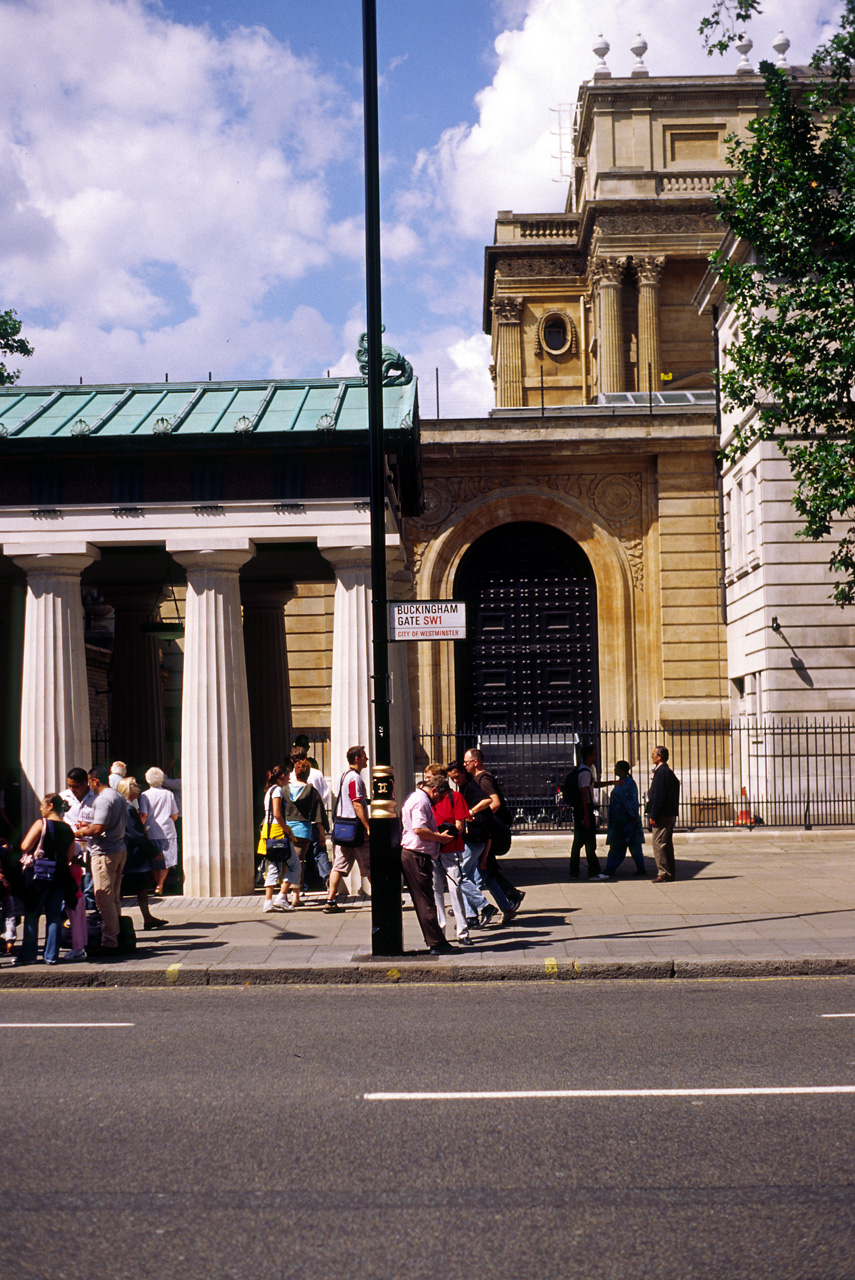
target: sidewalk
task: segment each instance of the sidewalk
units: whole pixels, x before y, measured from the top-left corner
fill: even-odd
[[[342,914],[324,915],[319,896],[294,912],[262,914],[261,895],[221,899],[166,898],[156,906],[168,929],[144,934],[137,906],[126,906],[139,932],[137,953],[111,963],[75,962],[12,968],[10,958],[0,957],[0,989],[14,987],[353,983],[403,981],[484,981],[623,977],[661,978],[855,973],[855,828],[809,831],[764,829],[676,834],[678,880],[660,885],[635,877],[628,857],[617,882],[568,881],[566,835],[518,836],[511,856],[503,860],[508,874],[527,895],[513,924],[474,931],[476,946],[437,958],[426,954],[413,910],[404,911],[405,957],[371,958],[371,901],[352,902]],[[454,940],[453,916],[449,908],[448,938]],[[653,866],[647,841],[648,869]]]

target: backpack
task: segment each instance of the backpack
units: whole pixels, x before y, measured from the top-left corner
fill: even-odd
[[[564,805],[578,810],[582,805],[582,797],[579,782],[579,773],[582,766],[576,765],[570,769],[565,778],[561,788],[561,797]]]

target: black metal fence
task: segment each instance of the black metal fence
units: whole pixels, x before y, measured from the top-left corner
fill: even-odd
[[[616,760],[628,760],[642,798],[650,784],[652,747],[661,744],[668,746],[671,766],[681,780],[680,826],[686,829],[763,825],[804,828],[855,824],[855,722],[842,719],[768,724],[704,722],[673,724],[666,730],[651,724],[577,726],[543,731],[508,732],[502,729],[465,726],[418,732],[414,735],[414,757],[417,770],[429,762],[461,758],[467,747],[480,746],[488,766],[500,778],[519,831],[544,831],[568,828],[573,817],[561,801],[560,786],[583,744],[594,744],[600,780],[613,779]],[[608,788],[601,789],[599,805],[604,822],[607,818]]]

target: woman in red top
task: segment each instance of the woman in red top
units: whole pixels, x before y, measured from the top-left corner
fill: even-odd
[[[460,857],[464,847],[463,834],[465,821],[470,817],[468,806],[460,793],[451,790],[446,769],[437,764],[430,764],[425,771],[425,777],[431,777],[438,789],[438,796],[432,802],[434,813],[438,828],[450,832],[456,829],[456,839],[442,846],[434,865],[434,889],[438,918],[444,928],[444,880],[447,880],[456,924],[458,944],[462,946],[474,945],[469,933],[465,901],[463,896]]]

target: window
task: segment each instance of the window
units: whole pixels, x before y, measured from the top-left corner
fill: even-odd
[[[543,351],[555,356],[577,354],[578,344],[575,326],[571,318],[561,312],[553,311],[545,314],[539,322],[536,341],[536,353],[539,357]]]

